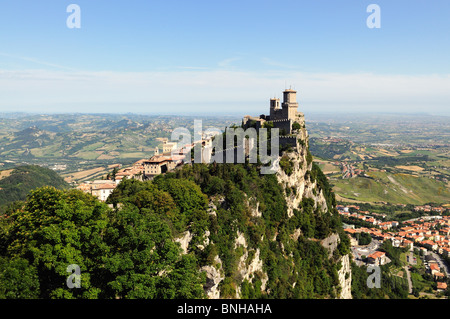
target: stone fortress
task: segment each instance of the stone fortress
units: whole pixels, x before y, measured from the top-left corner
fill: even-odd
[[[121,169],[116,172],[113,180],[96,180],[92,182],[88,181],[79,185],[78,188],[99,198],[100,200],[105,201],[119,183],[125,179],[132,179],[145,180],[152,179],[156,176],[162,174],[172,171],[178,166],[183,165],[183,161],[186,156],[190,156],[191,149],[197,144],[201,145],[202,149],[212,147],[212,139],[215,134],[210,135],[202,133],[202,139],[179,147],[176,142],[170,142],[168,138],[157,138],[162,144],[162,153],[159,152],[159,147],[156,147],[154,155],[148,159],[142,159],[133,164],[133,166]],[[297,92],[292,89],[286,89],[283,93],[283,102],[280,106],[280,99],[276,98],[270,98],[270,114],[257,117],[246,115],[242,121],[242,127],[245,131],[248,128],[255,128],[257,131],[265,126],[279,129],[279,145],[283,147],[287,146],[299,148],[298,139],[306,140],[306,131],[304,126],[305,122],[303,113],[298,111]],[[245,145],[241,144],[228,149],[234,151],[232,161],[237,161],[239,151],[242,151],[247,157],[249,144]],[[222,157],[221,163],[229,162],[226,156],[227,148],[214,153],[216,159]],[[210,163],[212,152],[202,152],[202,162]],[[294,123],[298,123],[298,129],[295,129]]]
[[[286,89],[283,93],[283,102],[280,107],[280,99],[276,98],[270,98],[270,115],[260,115],[258,118],[247,115],[242,119],[242,126],[245,130],[250,127],[255,127],[256,129],[263,128],[265,123],[269,122],[273,123],[273,127],[280,129],[280,136],[289,137],[294,133],[293,124],[298,123],[302,128],[305,122],[303,113],[298,111],[297,91],[291,89]]]

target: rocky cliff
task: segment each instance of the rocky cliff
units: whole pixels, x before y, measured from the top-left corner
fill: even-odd
[[[295,132],[296,145],[284,148],[279,162],[280,167],[273,176],[258,176],[257,170],[249,165],[218,166],[214,165],[190,173],[208,195],[209,204],[207,212],[211,223],[210,228],[202,233],[194,234],[190,229],[179,236],[178,241],[184,253],[195,252],[200,259],[210,260],[200,268],[206,275],[205,292],[208,298],[259,298],[263,296],[278,298],[336,298],[347,299],[351,298],[351,272],[349,255],[342,242],[343,236],[342,228],[335,207],[334,197],[323,173],[313,163],[308,148],[308,135],[303,121],[300,129]]]
[[[283,157],[290,163],[288,172],[281,167],[277,173],[277,179],[283,186],[285,191],[289,217],[293,216],[293,211],[300,208],[302,200],[307,197],[314,201],[314,208],[318,210],[321,214],[327,214],[332,207],[328,207],[323,193],[323,189],[319,188],[316,180],[311,180],[312,161],[309,154],[309,140],[304,121],[300,124],[302,128],[297,133],[297,145],[295,149],[284,153]],[[351,272],[349,255],[347,254],[339,258],[338,263],[342,265],[338,272],[339,274],[339,288],[341,292],[338,298],[345,299],[351,299]],[[340,241],[339,235],[333,233],[320,242],[329,252],[329,257],[331,258]],[[293,233],[292,236],[299,236]]]

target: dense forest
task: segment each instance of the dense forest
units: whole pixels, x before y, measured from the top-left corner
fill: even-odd
[[[28,165],[24,166],[20,166],[16,168],[7,176],[1,179],[0,180],[0,213],[4,210],[6,206],[16,201],[21,201],[25,200],[30,191],[36,188],[46,186],[52,186],[58,189],[67,189],[69,186],[59,174],[50,169],[34,165]]]
[[[34,189],[25,201],[12,207],[6,216],[0,219],[0,298],[204,298],[205,273],[199,270],[204,265],[215,265],[216,256],[221,259],[224,278],[220,285],[221,298],[235,297],[238,288],[242,298],[335,298],[339,292],[337,271],[340,267],[338,259],[349,251],[348,237],[343,235],[339,217],[334,208],[327,214],[319,213],[311,199],[304,199],[301,206],[291,218],[287,218],[285,195],[275,175],[261,175],[256,164],[195,164],[185,166],[175,172],[159,176],[152,181],[124,180],[104,204],[92,196],[77,190],[58,190],[52,187]],[[259,249],[264,271],[268,276],[267,286],[262,290],[262,274],[257,274],[247,281],[239,277],[238,264],[244,248],[234,246],[238,232],[243,233],[248,244],[249,260],[254,256],[255,247]],[[68,265],[77,264],[81,272],[81,289],[71,289],[67,287]],[[341,242],[332,257],[319,241],[332,233],[341,233]],[[183,253],[175,239],[187,231],[193,235],[187,252]],[[327,188],[326,181],[316,168],[311,173],[328,195],[333,195]],[[261,216],[251,215],[252,202],[258,202]],[[291,235],[297,228],[302,234],[295,241]],[[216,207],[213,214],[211,205]]]
[[[0,217],[0,298],[88,298],[105,299],[206,298],[207,277],[202,268],[209,266],[217,268],[224,277],[219,286],[221,298],[337,298],[340,292],[338,271],[341,267],[341,257],[349,253],[349,240],[342,228],[342,223],[336,209],[336,200],[327,179],[318,166],[312,163],[305,176],[317,185],[315,192],[321,191],[326,201],[328,211],[322,212],[312,198],[304,198],[291,217],[287,216],[287,197],[295,188],[283,188],[274,174],[262,175],[258,164],[188,164],[173,172],[158,176],[151,181],[123,180],[104,204],[91,195],[67,187],[53,171],[32,167],[20,167],[2,180],[5,189],[14,189],[12,180],[25,193],[25,186],[34,189],[25,196],[8,198],[12,203]],[[382,266],[382,288],[372,289],[367,286],[368,271],[352,263],[352,294],[354,298],[407,298],[405,279],[390,274],[389,266]],[[262,270],[243,280],[240,267],[243,256],[247,256],[245,264],[251,263],[257,249],[263,264]],[[68,288],[67,282],[71,264],[80,268],[81,289]],[[340,242],[331,256],[321,241],[333,234],[339,234]],[[399,264],[399,251],[384,243],[382,248],[395,265]],[[29,176],[41,176],[39,180],[59,187],[34,187],[29,184]],[[177,240],[187,233],[192,236],[184,252]],[[287,174],[293,167],[286,156],[280,166]],[[237,236],[244,236],[247,247],[236,246]],[[359,238],[361,245],[370,242],[370,238]]]

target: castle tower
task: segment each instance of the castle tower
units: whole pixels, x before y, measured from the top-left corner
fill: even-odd
[[[283,93],[283,101],[282,105],[284,118],[293,120],[295,119],[298,107],[298,102],[297,104],[296,96],[297,92],[295,90],[291,89],[286,89]]]
[[[271,98],[270,101],[270,119],[272,120],[276,119],[276,111],[280,109],[280,99],[275,98]]]

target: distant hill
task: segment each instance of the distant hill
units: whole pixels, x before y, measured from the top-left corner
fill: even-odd
[[[349,179],[336,179],[332,181],[334,191],[344,200],[354,200],[364,202],[388,202],[396,204],[411,204],[422,205],[430,202],[442,204],[447,203],[450,197],[450,191],[445,183],[426,177],[420,177],[409,174],[382,172],[368,172],[369,177],[357,177]]]
[[[2,169],[8,169],[23,165],[38,165],[47,167],[51,165],[62,164],[66,165],[65,174],[87,170],[118,163],[128,165],[138,160],[150,157],[154,152],[154,148],[161,143],[155,138],[162,137],[170,138],[171,131],[178,127],[192,126],[194,116],[123,114],[13,114],[7,116],[0,113],[0,164]],[[239,123],[242,119],[237,117],[209,115],[194,118],[202,119],[204,128],[222,128],[233,123]]]
[[[295,148],[283,153],[281,167],[276,174],[261,174],[261,164],[253,163],[229,164],[213,164],[197,163],[182,166],[176,170],[144,182],[136,179],[126,179],[120,183],[104,204],[85,193],[42,188],[27,199],[27,208],[5,219],[9,222],[7,232],[0,226],[0,243],[5,247],[4,267],[0,258],[0,272],[32,274],[26,285],[34,289],[24,290],[19,279],[0,276],[0,298],[3,292],[19,292],[15,296],[47,299],[56,296],[61,298],[186,299],[210,298],[277,299],[351,298],[350,240],[343,230],[335,205],[335,198],[325,177],[318,166],[314,165],[309,153],[306,128],[301,128],[293,140],[297,141]],[[63,269],[75,261],[93,278],[87,289],[70,289],[62,285],[59,269]]]
[[[64,181],[64,179],[51,169],[33,165],[27,165],[18,167],[12,170],[8,170],[5,174],[0,174],[0,212],[9,204],[15,201],[25,200],[30,191],[36,188],[44,186],[52,186],[58,189],[65,189],[69,187],[69,184]]]

